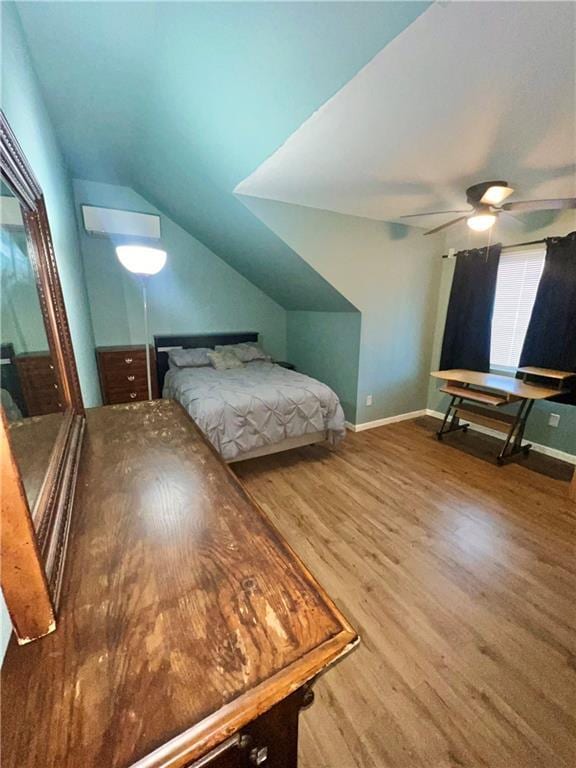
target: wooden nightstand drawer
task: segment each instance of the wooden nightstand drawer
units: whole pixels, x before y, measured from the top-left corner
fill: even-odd
[[[145,353],[143,352],[127,352],[120,354],[112,353],[105,353],[100,358],[104,370],[109,371],[128,371],[138,369],[145,371],[146,363]]]
[[[127,402],[144,400],[148,398],[146,363],[146,353],[144,347],[128,347],[98,348],[96,349],[102,394],[104,404],[117,404]],[[157,397],[156,374],[152,348],[151,350],[151,364],[153,397]]]
[[[135,401],[136,402],[146,400],[148,399],[147,387],[141,388],[142,387],[134,389],[112,389],[107,391],[107,404],[117,404]]]

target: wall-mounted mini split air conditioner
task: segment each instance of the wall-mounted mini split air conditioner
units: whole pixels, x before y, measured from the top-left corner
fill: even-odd
[[[141,213],[109,208],[86,205],[82,205],[83,222],[86,232],[91,235],[102,236],[117,236],[141,238],[148,240],[159,240],[161,236],[160,221],[160,215]]]

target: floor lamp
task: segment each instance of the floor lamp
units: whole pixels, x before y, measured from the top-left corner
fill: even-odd
[[[148,399],[152,401],[152,386],[149,343],[147,290],[147,280],[150,276],[159,273],[165,264],[167,256],[166,252],[160,249],[136,245],[123,245],[116,248],[118,258],[122,265],[129,271],[140,276],[141,280],[144,312],[144,329],[146,358]]]

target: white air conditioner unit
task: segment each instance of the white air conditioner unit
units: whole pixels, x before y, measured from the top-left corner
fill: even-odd
[[[92,235],[113,235],[134,237],[157,240],[161,238],[160,219],[159,215],[134,212],[86,205],[82,205],[83,224],[87,232]]]

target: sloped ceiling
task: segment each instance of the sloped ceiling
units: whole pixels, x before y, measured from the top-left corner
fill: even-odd
[[[373,56],[424,11],[429,3],[284,3],[42,2],[17,4],[48,107],[73,176],[132,187],[287,309],[350,310],[352,305],[242,205],[233,193],[234,187],[273,153],[306,119],[360,70]]]
[[[561,2],[453,2],[433,5],[391,42],[369,64],[299,128],[282,147],[237,187],[237,193],[369,218],[396,221],[402,214],[467,207],[464,192],[469,185],[484,180],[507,179],[516,190],[515,199],[576,196],[576,4]],[[411,219],[412,224],[425,226],[443,223],[442,217]]]

